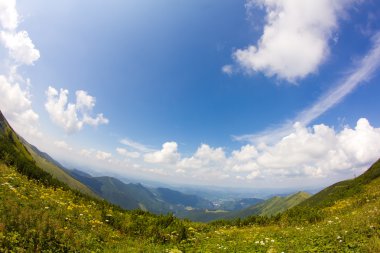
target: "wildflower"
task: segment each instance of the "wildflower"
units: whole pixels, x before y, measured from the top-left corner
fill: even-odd
[[[47,207],[46,205],[45,209],[49,209],[48,205]]]
[[[337,236],[338,241],[340,239],[342,238],[339,236]]]
[[[271,242],[274,243],[274,240],[272,238]]]

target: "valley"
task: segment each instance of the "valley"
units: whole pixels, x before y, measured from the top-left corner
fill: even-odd
[[[0,151],[0,251],[42,251],[48,249],[55,252],[73,251],[114,252],[298,252],[378,252],[380,248],[380,161],[377,162],[362,175],[354,179],[341,182],[331,186],[312,196],[302,192],[286,197],[274,197],[264,201],[258,200],[246,200],[247,204],[258,201],[255,205],[239,211],[243,213],[242,218],[220,219],[207,224],[179,219],[171,214],[159,215],[141,210],[128,211],[92,195],[97,194],[107,196],[112,195],[116,201],[126,198],[123,194],[136,188],[140,192],[145,192],[145,198],[155,196],[162,201],[176,205],[192,205],[196,206],[209,205],[204,199],[163,188],[146,190],[141,184],[125,184],[109,177],[93,178],[83,173],[76,172],[77,178],[86,177],[88,187],[85,192],[71,188],[40,168],[34,157],[22,143],[21,140],[4,119],[0,123],[1,134]],[[132,208],[140,206],[134,199],[127,199]],[[125,191],[108,190],[112,185]],[[226,213],[206,209],[208,213]],[[267,212],[267,215],[256,215],[261,212]],[[252,209],[255,213],[245,212]],[[87,194],[89,188],[93,193]]]

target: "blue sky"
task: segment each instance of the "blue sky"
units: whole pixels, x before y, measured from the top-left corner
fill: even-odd
[[[166,182],[225,186],[268,187],[321,186],[358,174],[380,157],[379,81],[378,68],[380,60],[380,5],[375,1],[336,0],[308,1],[251,0],[243,1],[222,0],[192,1],[99,1],[17,1],[0,0],[1,39],[1,72],[0,89],[4,95],[0,108],[21,135],[65,164],[97,174],[107,174],[116,176],[145,178]]]

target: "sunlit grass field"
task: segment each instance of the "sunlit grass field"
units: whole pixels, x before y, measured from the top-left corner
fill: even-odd
[[[380,252],[380,177],[366,185],[362,192],[338,201],[333,205],[323,209],[323,217],[312,223],[308,222],[307,215],[301,214],[296,220],[290,211],[264,222],[235,221],[206,224],[183,221],[171,216],[156,216],[141,211],[127,212],[99,200],[84,197],[74,192],[60,188],[47,187],[18,173],[14,168],[0,164],[0,252],[38,252],[42,251],[59,252],[75,251],[86,252],[251,252]],[[305,216],[304,222],[301,215]]]

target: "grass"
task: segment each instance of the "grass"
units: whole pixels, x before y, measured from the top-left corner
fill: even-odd
[[[81,197],[69,191],[58,188],[46,187],[34,180],[29,180],[11,167],[0,164],[0,251],[13,250],[14,252],[41,251],[46,248],[54,252],[68,251],[101,252],[173,252],[177,249],[183,252],[380,252],[380,177],[363,187],[361,194],[342,199],[330,206],[323,209],[326,218],[314,223],[294,221],[285,214],[262,225],[253,224],[205,224],[182,221],[170,216],[157,216],[142,212],[126,212],[106,203]]]
[[[366,173],[355,179],[336,184],[308,199],[302,204],[271,217],[251,216],[245,219],[238,219],[230,221],[222,220],[209,224],[197,223],[179,219],[171,215],[155,215],[142,211],[126,211],[108,203],[71,189],[66,184],[59,181],[38,166],[27,149],[22,145],[15,133],[0,121],[2,134],[0,141],[0,252],[170,252],[174,253],[183,252],[331,252],[380,252],[380,161],[374,164]]]
[[[297,192],[297,193],[284,197],[277,196],[255,205],[238,212],[237,215],[240,217],[246,217],[254,214],[261,215],[266,215],[268,216],[275,215],[284,211],[299,204],[303,201],[310,197],[310,194],[303,192]]]
[[[97,195],[86,186],[77,180],[75,179],[66,172],[54,164],[40,156],[31,148],[27,146],[26,147],[29,152],[36,163],[36,165],[56,178],[62,182],[66,184],[71,188],[93,197],[98,197]]]

